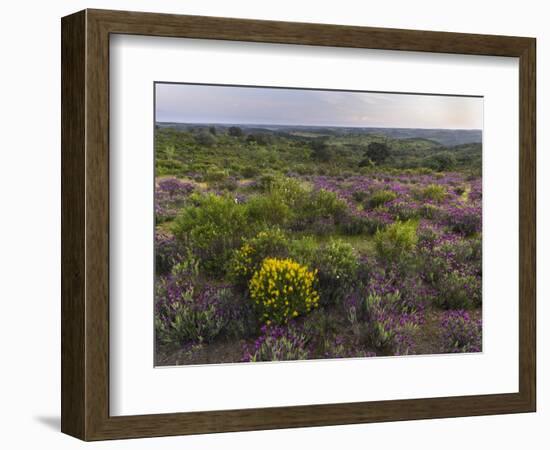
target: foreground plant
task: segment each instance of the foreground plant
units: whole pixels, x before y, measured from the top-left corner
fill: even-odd
[[[227,324],[227,320],[213,301],[212,295],[228,295],[225,291],[211,292],[207,290],[197,293],[189,286],[182,290],[175,302],[166,297],[157,303],[157,311],[155,323],[156,334],[159,341],[165,344],[183,345],[190,343],[204,343],[210,342],[217,337]]]
[[[242,360],[245,362],[270,361],[279,361],[308,359],[310,355],[309,349],[307,348],[308,340],[307,336],[299,329],[295,326],[262,325],[261,334],[252,345],[245,346],[244,352]]]
[[[482,349],[482,321],[471,317],[467,311],[459,310],[445,312],[441,320],[441,351],[445,353],[463,353],[480,352]]]
[[[265,258],[270,257],[281,257],[288,253],[289,243],[287,238],[284,232],[278,228],[271,228],[260,232],[254,237],[246,241],[239,249],[234,252],[233,257],[230,262],[228,271],[239,285],[246,285],[249,281],[253,274],[260,266]]]
[[[156,337],[160,343],[179,346],[185,346],[191,344],[199,344],[211,342],[221,335],[246,335],[251,327],[251,316],[248,312],[248,308],[235,298],[230,287],[197,282],[198,273],[197,264],[182,262],[175,266],[171,274],[165,277],[160,277],[156,284],[155,307],[155,327]]]
[[[392,261],[398,260],[404,255],[413,251],[416,246],[418,240],[417,233],[417,223],[410,220],[405,222],[396,222],[390,225],[383,231],[379,230],[375,236],[375,243],[376,249],[380,257]]]
[[[358,270],[358,259],[351,245],[340,240],[336,239],[332,239],[328,244],[318,249],[315,261],[315,265],[319,271],[319,282],[322,299],[323,304],[328,304],[335,303],[351,290]]]
[[[310,271],[307,266],[303,266],[290,259],[266,258],[259,269],[255,272],[249,284],[250,296],[258,312],[260,320],[268,324],[272,322],[279,324],[286,323],[291,319],[309,312],[319,306],[319,295],[315,288],[317,281],[317,271]]]
[[[407,312],[407,307],[402,304],[400,291],[396,291],[382,296],[371,292],[364,295],[353,295],[348,298],[346,303],[347,315],[352,331],[361,345],[365,345],[385,354],[392,355],[406,355],[414,352],[414,335],[422,321],[422,315],[417,312]]]

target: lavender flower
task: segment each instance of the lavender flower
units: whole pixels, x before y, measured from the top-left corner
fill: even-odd
[[[461,353],[482,352],[482,321],[479,319],[473,319],[468,312],[461,310],[455,311],[448,311],[443,314],[440,324],[441,328],[441,351],[447,353]]]

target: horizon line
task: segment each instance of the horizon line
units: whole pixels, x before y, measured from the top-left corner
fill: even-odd
[[[415,130],[442,130],[465,131],[484,131],[480,128],[432,128],[414,127],[392,126],[374,126],[370,125],[366,126],[340,125],[306,125],[266,123],[253,123],[231,122],[188,122],[166,121],[155,121],[155,124],[170,124],[193,125],[242,125],[266,126],[295,127],[304,127],[327,128],[350,128],[363,129],[367,128],[380,129],[392,129]]]

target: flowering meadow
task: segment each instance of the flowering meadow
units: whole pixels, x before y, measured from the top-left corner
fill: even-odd
[[[447,146],[425,139],[395,139],[381,136],[283,130],[258,132],[234,127],[198,126],[192,128],[156,127],[155,236],[155,313],[156,365],[225,363],[475,352],[482,351],[482,207],[481,144]]]

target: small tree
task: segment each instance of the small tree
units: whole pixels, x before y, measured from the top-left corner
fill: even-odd
[[[333,150],[328,144],[326,140],[316,140],[311,143],[311,151],[312,149],[311,157],[316,160],[324,162],[330,161],[333,157]]]
[[[388,147],[386,143],[373,142],[369,144],[365,153],[365,156],[377,165],[381,164],[390,156],[390,152]]]
[[[436,154],[426,159],[426,166],[433,169],[437,171],[445,171],[453,169],[456,165],[457,162],[455,157],[451,152],[445,151]]]
[[[199,145],[208,147],[213,145],[217,142],[215,136],[210,133],[205,131],[201,131],[195,136],[195,140]]]
[[[215,127],[214,126],[210,126],[212,127],[209,127],[209,131],[212,135],[216,135],[217,133],[217,131]]]
[[[249,134],[246,139],[247,143],[251,144],[254,143],[263,146],[267,145],[269,142],[269,136],[268,136],[264,134]]]
[[[239,127],[238,127],[233,126],[228,129],[228,133],[230,136],[237,137],[242,137],[244,134],[243,130]]]

